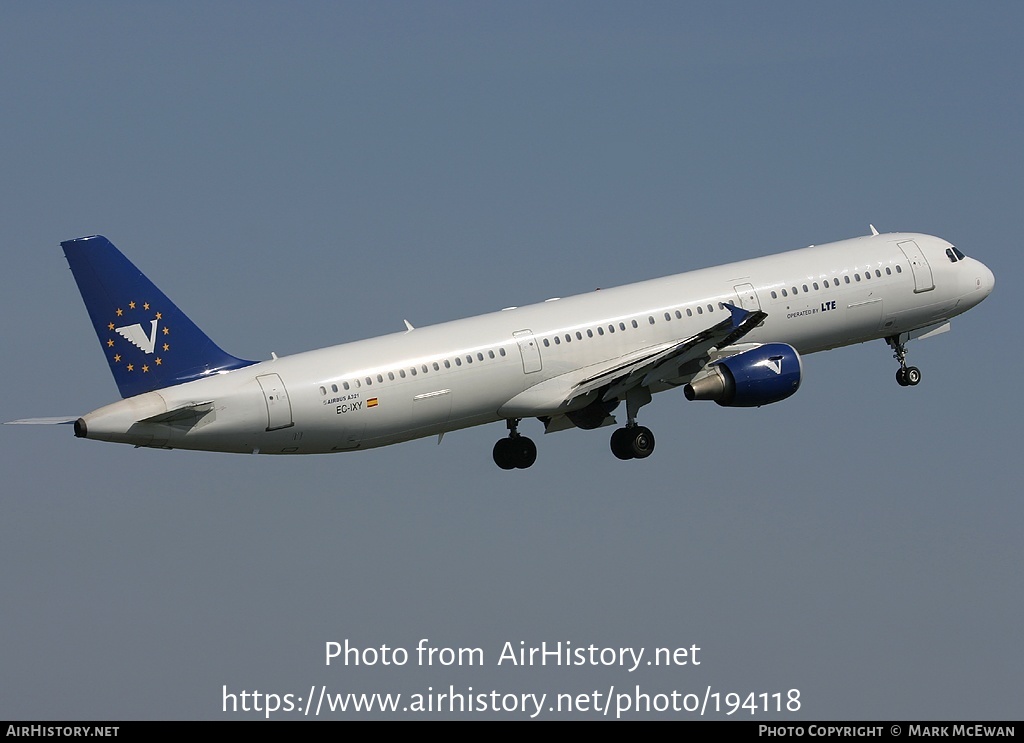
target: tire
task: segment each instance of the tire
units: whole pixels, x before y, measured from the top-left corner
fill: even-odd
[[[915,386],[921,382],[921,371],[916,367],[908,367],[906,370],[905,378],[907,386]]]
[[[613,432],[610,442],[611,450],[615,457],[621,460],[628,460],[635,458],[629,442],[630,429],[624,428],[619,428]]]
[[[492,454],[495,464],[500,468],[504,470],[510,470],[515,468],[514,453],[512,449],[512,439],[505,438],[497,441],[493,448]]]
[[[630,430],[630,435],[628,440],[630,449],[634,457],[640,459],[646,458],[652,454],[655,447],[655,440],[653,434],[650,429],[642,426],[638,426]]]
[[[510,440],[513,442],[510,449],[513,453],[513,458],[516,468],[521,469],[526,469],[530,467],[535,463],[537,456],[537,448],[534,442],[530,438],[520,436]]]

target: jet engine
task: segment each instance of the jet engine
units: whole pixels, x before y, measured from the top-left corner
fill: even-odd
[[[792,346],[782,343],[769,343],[713,362],[707,366],[684,387],[684,395],[689,400],[714,400],[720,405],[730,407],[756,407],[782,400],[796,392],[801,381],[802,363],[800,356]]]

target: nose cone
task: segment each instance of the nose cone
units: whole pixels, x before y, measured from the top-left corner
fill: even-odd
[[[977,280],[977,289],[983,293],[985,298],[993,291],[995,282],[993,271],[983,264],[979,263],[979,270]]]

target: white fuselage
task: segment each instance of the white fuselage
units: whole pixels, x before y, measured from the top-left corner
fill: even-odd
[[[804,354],[909,332],[944,322],[979,303],[993,290],[993,274],[976,259],[949,260],[947,241],[921,234],[886,234],[851,239],[559,299],[284,357],[119,401],[82,417],[90,438],[148,446],[235,452],[301,454],[366,449],[504,419],[554,416],[582,406],[588,400],[567,401],[572,384],[587,373],[652,348],[686,339],[729,316],[723,302],[768,313],[764,322],[743,339],[744,343],[785,342]],[[144,421],[184,407],[195,408],[191,418]]]

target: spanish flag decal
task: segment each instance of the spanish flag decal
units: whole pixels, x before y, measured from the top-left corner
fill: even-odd
[[[378,398],[375,397],[373,398],[368,399],[366,404],[367,408],[372,408],[377,406],[378,404]]]

